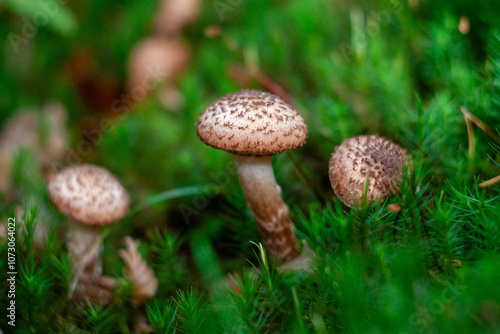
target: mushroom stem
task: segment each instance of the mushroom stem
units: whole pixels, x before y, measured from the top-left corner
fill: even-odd
[[[102,251],[102,239],[100,235],[100,227],[98,226],[84,225],[73,219],[70,219],[68,229],[68,235],[67,246],[75,271],[74,278],[72,283],[75,287],[82,275],[96,277],[102,275],[102,264],[100,258],[100,254]]]
[[[239,177],[248,206],[258,223],[259,230],[263,238],[264,244],[268,252],[272,256],[276,255],[284,262],[294,258],[299,255],[296,238],[289,212],[287,205],[283,201],[281,195],[281,189],[275,179],[272,167],[271,156],[261,156],[263,157],[235,155],[236,164]]]

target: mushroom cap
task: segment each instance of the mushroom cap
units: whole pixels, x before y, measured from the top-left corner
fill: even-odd
[[[65,168],[55,175],[48,185],[48,193],[50,198],[58,210],[63,213],[82,223],[92,225],[101,225],[110,224],[119,220],[128,212],[129,206],[129,195],[114,175],[104,168],[88,164],[81,164]]]
[[[141,90],[149,93],[160,82],[175,82],[182,74],[185,70],[189,62],[190,56],[190,51],[187,45],[181,39],[168,39],[156,37],[151,37],[142,41],[134,47],[129,60],[127,86],[129,92],[134,98],[134,89]]]
[[[197,125],[197,135],[207,145],[236,154],[263,156],[276,154],[291,150],[304,144],[307,136],[308,128],[298,111],[292,106],[273,94],[256,90],[244,90],[228,94],[212,102],[200,116]]]
[[[182,28],[194,22],[197,18],[201,9],[202,1],[200,0],[162,0],[154,22],[154,29],[156,34],[167,36],[178,34]]]
[[[340,145],[336,147],[329,163],[329,176],[332,187],[336,195],[347,205],[351,207],[355,204],[362,204],[366,180],[368,173],[367,203],[371,204],[379,198],[383,201],[386,197],[399,192],[399,182],[402,176],[402,169],[406,161],[406,150],[387,139],[376,135],[363,135],[344,140]]]

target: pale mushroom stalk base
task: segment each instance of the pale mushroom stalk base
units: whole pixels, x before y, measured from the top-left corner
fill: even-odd
[[[288,206],[283,201],[281,195],[281,188],[277,185],[272,168],[271,156],[264,156],[260,157],[252,156],[244,156],[235,154],[236,164],[240,181],[248,206],[258,223],[260,233],[262,234],[265,247],[268,252],[271,256],[275,255],[284,262],[294,258],[299,255],[295,233],[293,229],[293,224],[290,218]]]
[[[85,225],[70,218],[67,235],[67,248],[74,267],[74,277],[70,289],[70,296],[72,294],[82,276],[97,277],[102,275],[102,264],[100,259],[100,255],[102,251],[102,238],[100,233],[101,227],[97,226]]]

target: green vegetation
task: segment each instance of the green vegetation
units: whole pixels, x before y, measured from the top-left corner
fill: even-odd
[[[465,1],[373,0],[351,2],[319,0],[279,0],[205,1],[199,19],[182,32],[192,51],[191,64],[177,84],[185,99],[181,111],[170,112],[154,97],[112,118],[113,126],[101,134],[89,154],[80,155],[81,160],[106,167],[118,177],[132,197],[132,212],[117,225],[106,227],[103,260],[104,273],[119,280],[111,306],[77,305],[67,297],[73,271],[64,244],[67,218],[55,210],[48,198],[45,182],[31,150],[20,150],[13,161],[12,191],[1,196],[2,223],[7,227],[7,218],[16,216],[16,330],[7,324],[7,241],[0,244],[0,279],[2,283],[0,327],[5,333],[131,333],[142,317],[156,333],[500,333],[500,185],[478,188],[479,183],[500,174],[500,142],[474,125],[472,152],[462,105],[496,132],[500,129],[500,32],[498,5],[494,0]],[[40,107],[52,100],[61,101],[69,112],[70,149],[75,153],[82,142],[81,130],[101,119],[111,118],[106,100],[95,94],[91,109],[68,74],[68,64],[83,49],[90,58],[92,75],[100,79],[110,75],[123,86],[130,49],[148,35],[157,5],[151,1],[68,1],[50,23],[39,26],[31,38],[22,37],[31,9],[11,0],[0,4],[0,35],[7,37],[0,46],[0,125],[24,107]],[[303,147],[273,158],[274,171],[295,224],[298,236],[316,255],[310,272],[282,273],[264,254],[254,219],[247,207],[230,154],[206,146],[196,137],[196,118],[213,99],[242,88],[264,89],[262,79],[252,75],[256,67],[289,93],[309,126],[308,142]],[[412,170],[405,172],[399,195],[367,208],[347,208],[334,195],[328,179],[328,160],[335,147],[348,137],[376,132],[406,148],[413,158]],[[157,296],[136,309],[131,304],[131,289],[118,253],[126,234],[141,242],[139,249],[159,280]],[[212,38],[204,36],[206,26],[220,25],[223,35]],[[461,16],[467,16],[471,29],[466,35],[458,30]],[[389,203],[401,203],[402,211],[393,214],[386,209]],[[25,39],[15,47],[9,37],[12,32]],[[236,278],[233,288],[224,283],[229,272]],[[41,242],[36,231],[48,227],[47,235]]]

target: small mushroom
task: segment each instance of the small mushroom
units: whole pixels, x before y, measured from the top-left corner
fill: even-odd
[[[257,222],[267,251],[272,256],[277,255],[283,262],[299,256],[296,238],[288,207],[283,201],[281,195],[281,188],[277,185],[272,168],[271,159],[273,155],[291,150],[304,144],[308,129],[303,119],[296,109],[275,95],[265,92],[254,90],[241,90],[243,91],[228,94],[216,100],[200,115],[197,125],[197,135],[207,145],[233,153],[235,157],[238,174],[247,203]]]
[[[69,217],[69,225],[67,246],[75,268],[75,274],[69,294],[73,292],[81,276],[100,276],[102,272],[102,266],[100,256],[102,249],[102,241],[100,235],[101,226],[114,223],[121,219],[128,212],[129,204],[129,195],[115,176],[105,169],[97,166],[86,164],[82,164],[65,168],[53,177],[48,186],[48,194],[57,209]]]
[[[332,187],[335,193],[347,206],[360,205],[363,203],[366,182],[368,182],[366,197],[367,204],[373,203],[381,197],[382,201],[387,197],[399,192],[399,183],[402,176],[402,169],[407,159],[406,150],[387,139],[376,135],[363,135],[344,140],[340,145],[336,147],[329,163],[329,174]]]
[[[201,0],[162,0],[154,22],[154,29],[156,34],[164,36],[174,36],[180,34],[181,29],[195,21],[199,14],[201,6]]]

